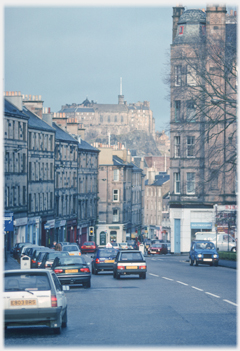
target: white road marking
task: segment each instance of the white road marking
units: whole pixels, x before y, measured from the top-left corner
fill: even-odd
[[[222,301],[224,301],[235,306],[239,306],[237,304],[225,299]]]
[[[159,275],[155,275],[155,274],[150,273],[148,274],[156,277],[159,277]]]
[[[221,297],[208,292],[204,292],[207,294],[217,298],[219,298]]]
[[[179,283],[183,285],[187,286],[189,285],[180,281],[177,281],[177,283]]]
[[[198,291],[202,291],[204,290],[193,286],[192,287],[192,288],[198,290]]]
[[[173,281],[173,279],[165,277],[161,277],[164,279],[168,280]]]

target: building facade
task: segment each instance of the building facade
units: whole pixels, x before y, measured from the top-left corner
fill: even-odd
[[[215,216],[214,205],[236,205],[236,79],[236,13],[231,18],[231,22],[224,6],[208,6],[206,10],[186,10],[182,6],[173,8],[173,41],[171,47],[171,76],[170,80],[171,92],[171,115],[170,119],[171,139],[170,174],[171,183],[170,192],[171,251],[177,253],[189,251],[191,242],[194,238],[195,232],[203,230],[215,230]]]

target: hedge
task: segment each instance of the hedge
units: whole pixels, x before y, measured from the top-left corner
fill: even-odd
[[[219,259],[223,259],[237,261],[237,253],[235,252],[226,252],[221,251],[217,252],[219,253]]]

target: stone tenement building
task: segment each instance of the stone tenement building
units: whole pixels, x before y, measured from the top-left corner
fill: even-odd
[[[170,120],[171,142],[170,171],[170,210],[171,232],[171,251],[177,253],[188,251],[197,231],[215,231],[215,205],[222,206],[236,206],[236,159],[237,151],[236,133],[237,129],[236,118],[237,75],[236,24],[237,20],[236,13],[227,14],[226,7],[213,5],[203,10],[191,9],[184,11],[184,6],[173,7],[173,33],[171,49],[171,115]]]
[[[113,134],[119,135],[128,133],[135,130],[144,131],[155,139],[155,120],[148,101],[127,104],[123,95],[118,95],[118,104],[99,104],[92,101],[91,102],[87,99],[80,104],[64,104],[59,112],[54,114],[54,118],[59,118],[59,122],[66,117],[67,124],[76,123],[86,130],[86,138],[103,137]]]

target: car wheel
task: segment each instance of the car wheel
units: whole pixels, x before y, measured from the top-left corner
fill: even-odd
[[[116,278],[116,273],[117,272],[113,271],[113,278]]]
[[[95,274],[95,271],[93,265],[92,268],[92,274]]]
[[[196,259],[194,260],[195,266],[198,266],[198,263]]]
[[[84,284],[84,288],[90,288],[91,286],[91,281],[90,280]]]
[[[59,328],[53,328],[54,335],[55,334],[60,335],[61,333],[61,327],[57,327]]]
[[[194,261],[191,259],[190,260],[190,265],[193,266]]]
[[[218,266],[218,262],[216,262],[215,261],[214,266]]]
[[[116,275],[117,280],[118,279],[120,279],[120,274],[118,272]]]
[[[62,327],[66,328],[67,326],[67,308],[66,308],[63,318],[62,323]]]
[[[97,275],[98,274],[98,270],[96,269],[94,269],[94,275]]]
[[[146,273],[144,272],[145,273],[141,273],[140,276],[141,279],[146,279]]]

